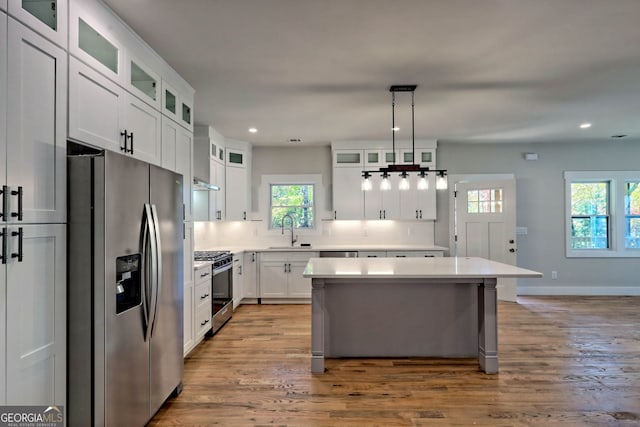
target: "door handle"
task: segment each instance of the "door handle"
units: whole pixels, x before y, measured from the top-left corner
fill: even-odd
[[[23,228],[19,226],[18,232],[14,231],[10,234],[13,236],[18,236],[18,252],[16,253],[12,253],[11,256],[13,258],[18,258],[18,262],[22,262],[23,260]]]
[[[421,220],[422,218],[422,210],[419,210],[420,218]]]
[[[159,304],[160,295],[163,287],[162,272],[162,254],[160,234],[160,223],[158,217],[156,205],[152,204],[150,206],[151,213],[153,220],[152,222],[153,226],[152,230],[154,237],[152,241],[155,245],[155,280],[154,285],[155,297],[153,298],[154,304],[153,311],[153,315],[151,323],[151,335],[153,335]]]
[[[133,155],[134,153],[134,145],[133,132],[131,132],[130,135],[130,143],[131,141],[129,153]]]
[[[416,219],[420,218],[419,217],[418,214],[418,210],[416,210]]]
[[[18,197],[18,211],[16,212],[11,212],[11,217],[17,217],[18,220],[21,221],[23,220],[23,187],[19,186],[17,191],[12,189],[11,194],[12,195],[17,195]]]
[[[128,152],[127,141],[128,143],[128,134],[127,130],[123,130],[125,131],[121,131],[120,135],[123,137],[124,146],[120,145],[120,150],[126,153]]]

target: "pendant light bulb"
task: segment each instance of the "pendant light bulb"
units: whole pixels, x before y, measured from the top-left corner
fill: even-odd
[[[422,173],[421,174],[417,184],[417,189],[420,190],[428,190],[429,186],[429,185],[426,174]]]
[[[380,183],[380,190],[383,191],[388,191],[391,189],[391,185],[389,179],[389,177],[387,173],[385,173],[382,175],[382,179]]]
[[[362,191],[371,191],[372,189],[372,185],[371,180],[369,177],[365,177],[362,182],[362,183],[361,187]]]
[[[406,191],[410,189],[410,185],[406,172],[402,172],[401,177],[401,179],[399,185],[399,190],[404,191]]]
[[[439,190],[446,190],[447,188],[447,180],[445,177],[445,173],[441,171],[438,175],[436,183],[436,189]]]

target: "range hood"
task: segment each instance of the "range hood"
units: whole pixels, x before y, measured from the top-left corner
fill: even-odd
[[[193,182],[194,185],[193,190],[208,191],[219,191],[220,187],[216,185],[211,184],[203,180],[196,177],[194,177]]]

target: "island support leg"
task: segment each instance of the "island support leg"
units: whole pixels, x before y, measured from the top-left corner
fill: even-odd
[[[498,373],[498,353],[497,330],[497,298],[496,279],[484,279],[484,283],[478,285],[478,356],[480,368],[487,374],[493,374]]]
[[[312,302],[311,347],[312,352],[311,359],[311,373],[324,373],[324,325],[325,321],[324,317],[325,311],[324,296],[325,284],[323,279],[312,279]]]

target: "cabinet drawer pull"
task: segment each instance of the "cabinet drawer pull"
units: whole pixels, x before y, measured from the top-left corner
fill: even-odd
[[[204,299],[205,299],[210,295],[207,293],[200,296],[201,300]]]
[[[205,324],[209,323],[209,320],[207,319],[200,323],[201,326],[207,325]]]
[[[127,148],[128,138],[128,134],[127,130],[125,130],[120,133],[122,137],[124,145],[122,145],[120,146],[120,150],[126,153],[128,152],[128,146]]]
[[[205,273],[201,273],[200,276],[201,278],[204,277],[208,276],[210,273],[208,272],[203,272]]]

